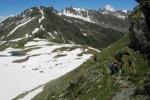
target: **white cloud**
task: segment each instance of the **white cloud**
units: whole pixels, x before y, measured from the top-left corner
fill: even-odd
[[[105,8],[106,10],[111,11],[116,11],[115,8],[110,5],[106,5]]]

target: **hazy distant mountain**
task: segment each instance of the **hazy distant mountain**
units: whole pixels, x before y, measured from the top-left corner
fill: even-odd
[[[110,6],[108,4],[106,7],[99,10],[98,11],[94,10],[83,9],[79,8],[75,8],[71,6],[66,8],[59,13],[62,17],[63,15],[65,16],[75,18],[82,19],[82,20],[96,24],[106,28],[110,28],[123,32],[127,32],[128,30],[129,25],[128,18],[128,17],[130,13],[130,11],[124,10],[116,10]]]
[[[0,22],[4,21],[4,20],[9,17],[4,16],[0,16]]]

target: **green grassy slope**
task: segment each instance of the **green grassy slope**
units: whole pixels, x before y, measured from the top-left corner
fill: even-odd
[[[149,71],[150,71],[150,69],[148,66],[147,60],[144,60],[144,56],[139,54],[138,52],[135,52],[127,47],[129,39],[127,35],[120,40],[102,51],[98,56],[98,61],[94,62],[92,59],[86,62],[82,65],[73,71],[69,73],[68,74],[50,82],[44,87],[44,91],[35,97],[33,100],[59,100],[57,99],[64,100],[77,100],[75,99],[84,100],[92,100],[90,99],[99,100],[107,100],[112,98],[118,91],[122,89],[116,79],[118,76],[113,77],[109,75],[109,71],[107,67],[108,63],[114,60],[113,55],[116,51],[121,50],[125,50],[129,52],[130,52],[132,60],[133,59],[134,59],[134,63],[130,67],[126,64],[127,62],[127,57],[124,57],[123,59],[125,63],[123,67],[125,73],[120,76],[125,79],[126,79],[135,87],[141,87],[145,78],[144,74]]]

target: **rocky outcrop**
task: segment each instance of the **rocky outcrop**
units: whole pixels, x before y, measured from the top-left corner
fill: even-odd
[[[139,4],[133,11],[130,16],[131,25],[129,29],[130,31],[130,44],[129,46],[135,50],[139,50],[142,54],[143,53],[147,54],[149,59],[150,59],[150,0],[136,0]]]

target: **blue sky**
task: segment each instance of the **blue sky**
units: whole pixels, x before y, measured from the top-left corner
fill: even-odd
[[[52,6],[58,10],[62,9],[68,6],[81,7],[81,8],[96,9],[102,8],[106,5],[108,5],[108,4],[112,6],[116,9],[127,9],[132,10],[136,4],[135,0],[0,0],[0,16],[5,16],[14,15],[19,13],[23,11],[28,8],[35,6],[41,6],[39,5],[46,6]]]

